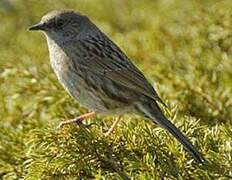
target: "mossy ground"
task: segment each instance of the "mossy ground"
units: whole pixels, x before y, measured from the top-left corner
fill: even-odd
[[[67,0],[34,1],[14,0],[9,6],[4,0],[0,4],[0,98],[0,179],[75,179],[79,178],[88,179],[182,179],[232,179],[232,0],[197,0],[193,1],[177,0],[145,0],[141,1],[129,0]],[[118,44],[144,73],[170,108],[169,118],[185,133],[204,155],[206,160],[205,165],[199,165],[188,155],[180,144],[166,132],[150,122],[140,118],[126,115],[114,134],[107,138],[103,136],[103,132],[112,124],[114,117],[98,117],[87,121],[87,123],[97,123],[90,130],[79,127],[69,126],[59,130],[55,127],[62,121],[87,112],[87,110],[81,107],[66,93],[58,82],[50,67],[46,42],[41,33],[32,33],[27,31],[28,26],[38,21],[48,10],[69,8],[76,10],[89,15],[94,22]]]

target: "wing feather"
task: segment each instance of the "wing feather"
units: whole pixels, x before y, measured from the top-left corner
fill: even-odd
[[[106,40],[96,39],[92,38],[83,40],[77,42],[79,47],[86,48],[82,50],[82,53],[78,52],[82,59],[82,63],[78,63],[89,71],[91,71],[94,73],[103,75],[102,77],[108,78],[114,82],[128,88],[137,93],[140,93],[154,100],[159,102],[167,107],[158,95],[152,86],[147,80],[138,68],[134,65],[132,63],[124,53],[109,39],[105,36]],[[82,48],[78,48],[79,50]],[[85,52],[88,51],[88,53]]]

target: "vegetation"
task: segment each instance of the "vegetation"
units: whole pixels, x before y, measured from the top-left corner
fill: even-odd
[[[232,0],[196,0],[192,1],[176,0],[145,0],[141,1],[129,0],[54,0],[46,1],[18,0],[12,1],[2,0],[0,7],[1,22],[0,29],[0,115],[0,179],[92,179],[222,179],[232,179]],[[145,73],[149,80],[155,87],[162,98],[170,106],[170,111],[167,115],[190,139],[204,155],[206,161],[204,165],[197,164],[178,142],[165,131],[140,117],[126,115],[114,134],[109,137],[104,137],[103,133],[110,127],[115,117],[96,117],[85,122],[95,124],[89,129],[76,126],[67,126],[62,129],[55,128],[60,122],[87,112],[84,108],[79,106],[61,87],[50,67],[46,42],[41,33],[33,33],[26,31],[29,26],[39,21],[42,15],[51,10],[69,8],[85,13],[121,47],[139,68]]]

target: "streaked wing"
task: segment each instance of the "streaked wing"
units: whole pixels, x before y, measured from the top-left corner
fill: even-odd
[[[90,71],[100,74],[109,79],[131,90],[151,98],[161,103],[166,106],[163,102],[159,97],[153,88],[143,75],[132,63],[128,58],[113,42],[109,40],[106,36],[101,36],[101,38],[89,38],[91,39],[80,40],[77,42],[79,51],[78,55],[82,57],[82,61],[80,64],[86,68]],[[85,52],[89,52],[86,55]],[[101,39],[103,37],[106,39]],[[74,47],[76,46],[71,46]]]

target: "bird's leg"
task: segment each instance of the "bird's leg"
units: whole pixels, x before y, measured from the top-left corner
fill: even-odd
[[[81,115],[77,117],[76,118],[61,122],[58,126],[58,128],[62,128],[64,125],[71,124],[75,123],[79,125],[83,125],[82,121],[85,119],[95,115],[97,114],[95,112],[91,112],[89,113],[88,113]],[[91,125],[85,125],[87,127]]]
[[[110,135],[115,129],[117,125],[121,120],[122,116],[120,116],[122,115],[118,116],[108,131],[104,134],[106,137]]]

